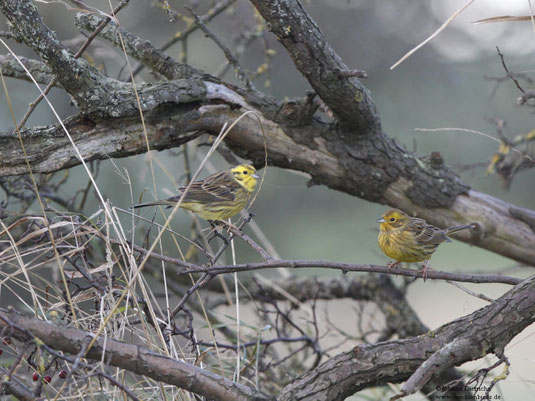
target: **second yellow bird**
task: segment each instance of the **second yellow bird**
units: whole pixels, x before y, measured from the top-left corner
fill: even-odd
[[[425,279],[427,273],[429,259],[441,243],[451,241],[447,236],[459,231],[472,228],[474,225],[465,225],[442,229],[429,224],[423,219],[411,217],[399,210],[395,209],[390,209],[376,222],[380,223],[380,230],[378,239],[380,248],[386,255],[395,260],[395,262],[390,263],[388,267],[393,267],[403,262],[425,262],[422,273]]]

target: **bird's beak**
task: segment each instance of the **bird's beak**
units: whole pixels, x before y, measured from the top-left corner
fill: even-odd
[[[387,221],[383,218],[380,218],[376,220],[378,223],[384,223]]]
[[[251,176],[256,179],[259,179],[260,178],[258,174],[254,173],[256,174],[252,174]]]

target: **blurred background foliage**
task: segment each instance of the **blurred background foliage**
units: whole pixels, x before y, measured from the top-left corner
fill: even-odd
[[[533,130],[533,110],[513,104],[520,93],[512,81],[491,82],[484,76],[504,76],[505,72],[496,51],[498,45],[511,71],[530,73],[534,66],[535,34],[529,22],[515,23],[473,24],[475,20],[501,15],[525,15],[529,13],[528,0],[482,0],[473,3],[438,36],[394,70],[389,68],[404,54],[430,35],[467,1],[387,0],[309,0],[302,3],[350,69],[364,69],[369,76],[364,83],[371,92],[380,114],[385,132],[422,156],[437,150],[471,187],[522,207],[535,209],[535,178],[531,169],[518,175],[509,190],[505,190],[499,176],[485,174],[486,165],[499,144],[481,135],[459,131],[419,132],[414,128],[461,128],[480,131],[496,138],[496,128],[489,120],[501,117],[506,123],[505,133],[510,138]],[[282,258],[331,260],[383,264],[388,261],[377,247],[377,219],[389,206],[376,204],[319,186],[307,187],[307,175],[268,167],[259,193],[250,211],[257,213],[255,220]],[[172,195],[176,186],[184,184],[184,160],[181,148],[153,153],[158,194],[152,194],[152,181],[147,155],[101,162],[97,179],[100,189],[112,204],[126,209],[143,195],[144,200]],[[240,57],[240,64],[251,73],[263,71],[254,81],[258,89],[278,98],[301,96],[311,89],[272,34],[267,33],[255,39]],[[181,1],[169,1],[172,12],[168,13],[161,2],[133,0],[117,17],[124,28],[160,46],[192,22]],[[408,300],[431,329],[483,306],[486,302],[469,296],[448,284],[431,281],[418,281],[408,289]],[[458,241],[441,247],[433,257],[431,268],[453,272],[490,272],[514,266],[513,261]],[[258,32],[258,20],[251,3],[239,0],[207,26],[232,50],[242,42],[242,32]],[[506,388],[521,380],[526,385],[516,393],[525,399],[535,393],[534,383],[526,383],[527,372],[534,367],[533,353],[526,358],[524,352],[534,347],[533,330],[528,330],[505,351],[512,363],[512,376],[502,385]],[[215,75],[227,62],[218,47],[198,31],[188,39],[187,62]],[[38,2],[38,6],[47,24],[67,43],[76,43],[79,33],[71,22],[77,10],[59,2]],[[126,77],[125,56],[102,39],[97,39],[85,55],[111,77]],[[19,120],[38,93],[32,84],[8,78],[8,88]],[[70,169],[68,183],[62,187],[60,195],[69,198],[88,182],[82,167]],[[49,97],[62,118],[76,113],[67,96],[56,88]],[[44,101],[38,107],[26,126],[44,125],[56,122]],[[5,96],[0,97],[0,121],[3,132],[13,126]],[[189,213],[181,210],[171,227],[178,232],[189,233],[190,219]],[[508,287],[499,285],[482,286],[466,285],[493,298],[502,294]],[[238,262],[257,260],[257,256],[237,240]],[[208,147],[197,150],[188,144],[193,169]],[[84,210],[89,216],[99,207],[96,197],[92,191]],[[206,1],[191,1],[197,13],[204,14],[213,3]],[[227,168],[228,164],[218,154],[211,159],[214,170]],[[174,58],[184,57],[181,42],[166,51]],[[14,51],[20,56],[35,57],[25,46],[13,45]],[[96,9],[109,10],[108,1],[92,1],[87,4]],[[157,80],[146,70],[136,78],[137,82]],[[155,212],[157,221],[165,221],[155,210],[144,210],[141,214],[150,219]],[[237,84],[232,69],[228,69],[223,79]],[[334,274],[329,271],[313,270],[296,274]],[[527,277],[527,267],[511,273]],[[126,170],[131,180],[131,188],[124,178]],[[199,177],[204,177],[213,171],[206,169]],[[269,48],[268,69],[264,65]],[[125,228],[130,226],[125,214]],[[7,30],[4,21],[0,29]],[[478,167],[464,168],[480,163]]]

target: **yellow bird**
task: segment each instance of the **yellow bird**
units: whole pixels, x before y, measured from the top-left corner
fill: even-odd
[[[200,181],[193,182],[180,203],[180,207],[193,212],[203,219],[210,221],[214,221],[225,220],[237,214],[244,208],[248,201],[250,196],[255,190],[258,176],[254,167],[247,164],[240,164],[228,170],[215,173]],[[173,206],[177,203],[187,187],[180,187],[178,195],[166,199],[134,205],[132,208],[137,208],[160,205]]]
[[[422,273],[425,280],[428,268],[428,261],[439,245],[444,242],[452,242],[447,236],[462,230],[473,228],[474,224],[458,226],[445,229],[441,229],[429,224],[423,219],[411,217],[399,210],[395,209],[391,209],[384,214],[377,221],[380,225],[380,230],[378,238],[379,246],[383,252],[389,257],[396,260],[388,264],[389,268],[397,266],[402,262],[424,262]]]

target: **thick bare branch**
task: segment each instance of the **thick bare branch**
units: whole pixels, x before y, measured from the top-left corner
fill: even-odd
[[[322,365],[298,379],[284,389],[278,399],[280,401],[327,400],[339,400],[351,395],[366,387],[407,380],[430,356],[454,341],[462,346],[457,348],[455,353],[449,355],[440,367],[439,371],[496,352],[500,354],[507,343],[535,320],[535,276],[519,284],[491,304],[471,314],[447,324],[430,333],[410,338],[357,346],[352,351],[338,355]]]
[[[252,2],[267,22],[269,28],[277,37],[280,42],[286,49],[299,70],[322,99],[344,124],[350,124],[353,128],[353,135],[364,135],[377,134],[381,132],[381,123],[369,91],[360,82],[357,78],[347,76],[348,67],[331,47],[316,24],[297,0],[252,0]]]
[[[246,110],[256,111],[262,125],[263,132],[257,119],[249,116],[241,120],[227,137],[227,143],[242,155],[256,161],[257,166],[263,166],[265,142],[270,162],[275,165],[305,171],[313,176],[313,182],[322,182],[330,187],[361,197],[361,186],[356,184],[352,172],[344,169],[345,159],[340,159],[328,150],[324,139],[325,127],[313,122],[305,126],[292,127],[277,123],[265,117],[260,110],[249,105],[244,97],[224,85],[206,81],[200,83],[195,80],[179,80],[139,89],[153,103],[145,105],[151,112],[146,113],[147,133],[151,149],[163,149],[178,146],[188,140],[186,132],[201,130],[218,133],[225,123],[236,120]],[[533,264],[535,260],[535,234],[525,222],[517,219],[509,212],[512,205],[474,190],[457,197],[450,208],[429,209],[414,202],[407,194],[421,183],[405,178],[400,178],[385,189],[384,202],[424,218],[433,224],[443,227],[477,222],[481,228],[480,238],[470,238],[459,233],[458,238],[527,264]],[[68,128],[79,144],[82,156],[88,160],[127,156],[147,151],[139,118],[129,116],[124,118],[92,120],[86,117],[76,117],[68,121]],[[80,164],[75,153],[58,126],[25,131],[23,138],[32,168],[35,172],[49,172]],[[4,156],[0,163],[0,176],[4,176],[27,173],[27,169],[20,151],[17,137],[12,132],[0,133],[0,145],[4,151]],[[428,196],[447,188],[440,184],[439,189],[429,190]],[[405,160],[416,160],[414,155],[406,154]],[[274,104],[264,103],[262,109],[270,109]],[[431,188],[434,183],[428,182],[420,189]],[[311,135],[312,139],[302,142],[304,135]],[[377,174],[382,174],[381,169],[375,168]],[[387,161],[387,153],[381,152]],[[333,138],[331,145],[338,140]],[[373,175],[367,178],[372,181]]]
[[[110,41],[117,47],[121,49],[123,42],[127,53],[131,55],[147,67],[170,80],[190,77],[193,73],[197,74],[202,73],[188,65],[180,63],[157,48],[149,41],[141,38],[122,28],[112,21],[101,31],[100,35]],[[95,30],[105,19],[97,15],[79,12],[76,16],[75,22],[79,29],[87,30],[91,32]]]
[[[95,111],[95,105],[101,106],[99,100],[109,98],[116,84],[111,80],[101,74],[84,59],[76,59],[73,54],[59,41],[55,33],[47,27],[34,4],[30,1],[7,0],[0,3],[0,9],[7,18],[11,24],[11,29],[16,33],[17,37],[23,41],[38,54],[44,62],[48,65],[64,88],[67,90],[81,110],[89,112]]]
[[[40,61],[18,56],[19,59],[32,75],[37,82],[43,84],[48,84],[55,76],[47,65]],[[15,58],[11,55],[0,55],[0,66],[2,70],[2,74],[5,76],[28,81],[31,81],[26,72]]]
[[[107,363],[114,366],[167,383],[177,386],[212,399],[232,401],[237,400],[249,401],[254,400],[269,400],[263,394],[242,384],[236,383],[209,371],[190,364],[157,354],[139,345],[129,344],[108,338],[100,338],[86,354],[86,358],[100,361],[105,351]],[[0,330],[7,328],[11,336],[22,341],[30,341],[37,338],[51,348],[76,355],[80,350],[84,339],[94,335],[77,329],[61,327],[51,323],[34,318],[24,317],[12,310],[10,313],[0,312]]]
[[[80,115],[72,118],[66,119],[64,123],[85,161],[110,158],[137,154],[146,151],[143,127],[138,117],[130,117],[119,119],[106,119],[94,120]],[[21,131],[22,137],[33,172],[50,172],[81,164],[61,126],[56,125],[49,127],[41,127]],[[187,142],[196,137],[195,133],[187,135],[188,130],[183,131],[180,121],[182,116],[184,122],[193,117],[186,109],[182,108],[183,114],[176,114],[169,109],[164,107],[156,108],[156,114],[147,113],[145,120],[145,128],[150,140],[151,149],[160,150],[180,145]],[[11,132],[0,133],[0,144],[5,151],[3,159],[0,163],[0,176],[28,173],[24,156],[21,151],[17,135]]]

